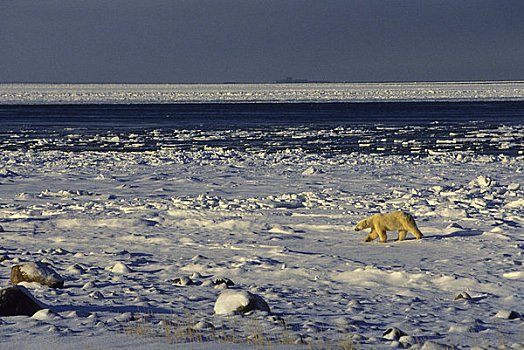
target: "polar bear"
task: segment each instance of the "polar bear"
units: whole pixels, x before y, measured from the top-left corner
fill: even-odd
[[[398,241],[403,241],[408,231],[412,233],[417,239],[421,239],[423,235],[417,227],[414,219],[410,214],[400,211],[384,214],[376,214],[363,220],[356,225],[355,230],[359,231],[367,228],[371,228],[371,232],[366,236],[363,242],[370,242],[374,240],[378,237],[380,237],[380,242],[384,244],[387,240],[386,231],[393,231],[398,230],[399,234]]]

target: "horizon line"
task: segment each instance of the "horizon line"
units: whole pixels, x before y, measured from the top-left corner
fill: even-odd
[[[250,82],[234,81],[212,82],[116,82],[91,82],[87,81],[83,82],[77,82],[53,81],[49,82],[41,81],[12,81],[0,82],[0,85],[18,84],[23,85],[111,85],[264,85],[269,84],[273,85],[300,84],[420,84],[429,83],[452,84],[458,84],[481,83],[487,84],[506,83],[524,83],[524,80],[441,80],[414,80],[410,81],[406,80],[376,81],[324,81],[316,80],[296,79],[288,80],[283,80],[266,81]]]

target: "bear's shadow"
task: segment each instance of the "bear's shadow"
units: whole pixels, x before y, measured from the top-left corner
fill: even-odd
[[[437,239],[437,240],[451,238],[464,237],[468,237],[479,236],[483,234],[483,231],[479,230],[475,230],[464,229],[457,231],[448,234],[440,235],[432,235],[424,236],[424,238],[428,238]]]

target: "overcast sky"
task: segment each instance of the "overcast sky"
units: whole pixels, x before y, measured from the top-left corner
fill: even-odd
[[[291,76],[298,79],[334,81],[454,81],[477,80],[524,80],[524,0],[402,0],[301,0],[168,0],[164,1],[146,0],[0,0],[0,82],[221,82],[228,81],[247,82],[272,81]]]

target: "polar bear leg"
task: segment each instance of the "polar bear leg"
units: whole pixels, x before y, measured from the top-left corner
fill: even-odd
[[[406,221],[403,226],[404,226],[405,229],[413,234],[416,238],[417,239],[421,239],[423,236],[419,229],[418,228],[413,217],[411,215],[407,214]]]
[[[382,230],[377,231],[378,233],[379,238],[380,236],[380,243],[386,243],[387,239],[386,230],[382,229]]]
[[[370,242],[378,238],[378,234],[373,228],[372,231],[367,235],[363,241],[364,242]]]
[[[413,224],[408,228],[409,232],[413,233],[413,235],[417,238],[415,239],[420,239],[424,236],[423,235],[420,231],[415,224]],[[400,236],[400,233],[399,234]]]
[[[373,231],[377,232],[380,239],[380,243],[386,243],[387,240],[386,229],[382,224],[383,223],[378,222],[378,220],[375,220],[373,228]]]
[[[403,241],[405,239],[407,232],[406,230],[399,230],[398,242],[399,241]]]

